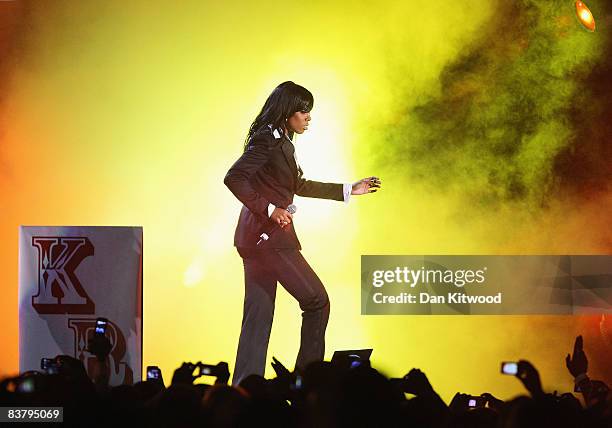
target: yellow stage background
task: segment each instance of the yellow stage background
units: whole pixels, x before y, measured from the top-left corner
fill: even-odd
[[[307,2],[184,2],[106,1],[2,2],[0,110],[0,265],[2,298],[0,302],[0,376],[17,372],[17,263],[18,225],[143,225],[144,231],[144,365],[160,365],[168,382],[181,361],[229,362],[232,370],[241,322],[243,291],[242,262],[231,243],[240,205],[222,182],[226,171],[240,154],[246,131],[271,90],[282,81],[292,80],[312,90],[315,98],[311,129],[296,139],[298,157],[307,178],[347,183],[372,174],[381,177],[384,189],[373,195],[352,198],[349,204],[299,198],[295,223],[305,256],[325,284],[331,299],[331,315],[326,338],[328,359],[336,349],[374,347],[373,364],[389,376],[401,376],[414,367],[422,368],[447,401],[457,391],[478,394],[486,390],[505,399],[522,391],[518,381],[498,374],[500,361],[528,358],[540,369],[545,387],[562,391],[573,387],[562,361],[578,332],[595,331],[599,317],[360,316],[360,254],[576,254],[609,253],[611,248],[609,219],[600,209],[611,205],[610,193],[572,210],[572,196],[560,194],[538,210],[511,201],[486,210],[467,206],[449,177],[449,188],[426,186],[406,173],[416,167],[409,161],[388,164],[380,160],[386,149],[421,137],[402,122],[405,112],[441,92],[440,74],[490,27],[499,25],[499,3],[449,0],[426,2],[311,1]],[[299,343],[300,310],[296,302],[280,288],[268,355],[293,366]],[[572,1],[567,10],[559,12],[567,31],[579,31],[577,44],[590,47],[593,59],[602,52],[596,38],[575,26]]]

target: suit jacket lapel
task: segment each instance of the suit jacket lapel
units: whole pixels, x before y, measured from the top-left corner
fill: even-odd
[[[290,145],[291,143],[285,140],[284,139],[281,148],[293,174],[294,180],[297,176],[298,172],[293,149]]]

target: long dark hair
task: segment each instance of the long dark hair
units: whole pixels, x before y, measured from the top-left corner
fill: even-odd
[[[282,83],[275,88],[267,99],[260,112],[250,126],[244,145],[244,151],[247,148],[249,141],[253,135],[263,127],[271,124],[273,130],[280,128],[283,132],[286,128],[286,120],[297,111],[308,112],[312,109],[314,101],[312,93],[305,88],[291,81],[287,81]],[[289,131],[289,138],[293,139],[293,131]]]

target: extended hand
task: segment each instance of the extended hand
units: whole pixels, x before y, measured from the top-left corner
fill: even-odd
[[[112,345],[109,339],[105,335],[97,334],[91,334],[88,338],[87,346],[86,350],[96,356],[100,361],[104,361],[109,354],[112,348]]]
[[[371,177],[364,178],[352,184],[352,188],[351,195],[359,195],[376,192],[381,186],[381,182],[379,178],[373,176]]]
[[[219,362],[217,365],[217,374],[215,384],[227,384],[230,376],[229,368],[227,362]]]
[[[457,392],[453,398],[449,406],[450,410],[457,413],[461,413],[468,409],[469,409],[469,399],[472,397],[468,394]]]
[[[197,365],[190,362],[184,362],[181,366],[175,370],[172,381],[172,385],[179,384],[193,384],[193,381],[198,377],[193,374],[195,369],[196,369]]]
[[[291,372],[278,360],[274,357],[273,356],[273,361],[271,364],[278,378],[290,379],[292,376]]]
[[[416,395],[421,396],[433,393],[434,391],[428,379],[424,373],[420,369],[412,368],[409,373],[404,376],[404,392],[411,393]]]
[[[573,355],[567,354],[566,359],[566,365],[569,371],[574,377],[578,377],[579,375],[586,374],[588,366],[588,361],[585,353],[583,349],[583,339],[581,335],[576,337],[576,339],[574,344]]]
[[[500,411],[504,403],[502,400],[500,400],[489,393],[482,393],[481,396],[482,397],[487,401],[489,407],[497,411]]]
[[[536,368],[529,362],[525,360],[518,360],[518,372],[516,376],[520,379],[523,384],[533,397],[543,395],[543,392],[540,379],[539,374]]]
[[[273,357],[272,366],[277,376],[273,381],[274,387],[281,395],[285,395],[290,393],[291,389],[291,385],[295,383],[296,378],[295,374],[290,372],[280,361]]]

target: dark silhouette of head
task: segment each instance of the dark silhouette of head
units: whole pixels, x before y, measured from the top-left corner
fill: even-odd
[[[261,110],[251,125],[249,129],[245,143],[245,150],[250,139],[254,134],[265,126],[272,125],[272,129],[282,129],[283,131],[287,129],[286,122],[295,112],[310,112],[314,103],[313,94],[305,88],[290,81],[286,81],[277,86],[268,97]],[[293,139],[293,131],[288,129],[289,138]]]

